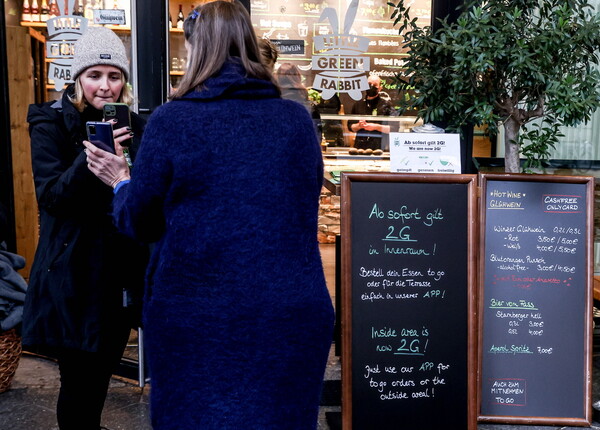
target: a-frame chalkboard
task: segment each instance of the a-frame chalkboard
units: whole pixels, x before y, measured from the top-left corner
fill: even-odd
[[[344,430],[387,429],[429,430],[435,428],[476,429],[477,410],[476,383],[477,352],[475,283],[476,277],[476,175],[429,175],[374,173],[349,173],[342,175],[342,415]]]
[[[480,207],[481,236],[480,280],[483,290],[480,294],[480,403],[479,420],[512,423],[590,426],[591,422],[592,239],[593,217],[593,178],[544,175],[514,175],[482,174],[481,179],[482,196]]]

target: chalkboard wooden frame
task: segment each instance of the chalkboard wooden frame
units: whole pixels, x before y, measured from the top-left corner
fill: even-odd
[[[480,347],[478,359],[478,396],[480,400],[478,416],[478,421],[522,424],[590,426],[592,422],[592,372],[593,288],[593,242],[594,178],[581,176],[529,175],[519,174],[480,174],[481,199],[480,206],[480,233],[479,282],[481,286],[479,302],[479,338],[478,343]],[[583,333],[583,351],[574,351],[574,354],[583,354],[583,373],[580,382],[583,388],[583,416],[523,416],[482,414],[482,405],[484,400],[483,387],[485,377],[483,373],[484,347],[484,321],[486,277],[485,273],[487,212],[486,201],[491,181],[540,182],[563,184],[583,184],[586,188],[585,226],[586,230],[585,241],[585,297],[583,305],[585,316],[583,323],[585,333]],[[563,338],[574,334],[566,332]]]
[[[466,288],[466,307],[469,314],[465,315],[467,338],[466,359],[467,377],[465,383],[467,398],[463,411],[466,415],[467,430],[476,430],[477,426],[477,340],[477,291],[476,287],[477,273],[477,253],[476,246],[478,242],[477,233],[477,175],[450,175],[426,174],[422,175],[394,173],[342,173],[341,205],[342,209],[341,229],[342,239],[341,280],[342,284],[341,317],[342,345],[342,424],[344,430],[351,430],[353,425],[352,381],[352,344],[353,340],[352,319],[352,219],[351,212],[353,183],[361,182],[372,183],[401,183],[438,184],[462,184],[466,186],[467,196],[467,206],[466,211],[468,215],[466,222],[467,240],[467,256],[466,267],[468,284]],[[436,410],[429,410],[429,413],[435,414]]]

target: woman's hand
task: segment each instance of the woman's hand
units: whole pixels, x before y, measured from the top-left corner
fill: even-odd
[[[90,142],[84,140],[83,143],[86,148],[88,169],[97,176],[104,183],[114,188],[119,182],[130,179],[130,171],[123,153],[123,148],[119,143],[115,142],[116,155],[98,148]]]
[[[130,143],[130,139],[135,135],[131,130],[131,127],[121,127],[113,130],[113,136],[114,142],[118,144],[123,147],[127,147]],[[116,122],[113,118],[112,120],[108,121],[114,127]]]

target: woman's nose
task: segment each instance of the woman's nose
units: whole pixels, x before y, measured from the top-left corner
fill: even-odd
[[[104,77],[100,79],[100,89],[105,91],[109,89],[108,78],[106,77]]]

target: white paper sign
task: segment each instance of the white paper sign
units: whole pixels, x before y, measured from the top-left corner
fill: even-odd
[[[119,9],[103,9],[97,10],[97,9],[93,11],[94,15],[94,24],[98,24],[119,25],[126,25],[125,10]]]
[[[390,133],[390,172],[461,174],[460,139],[460,134],[432,133]]]

